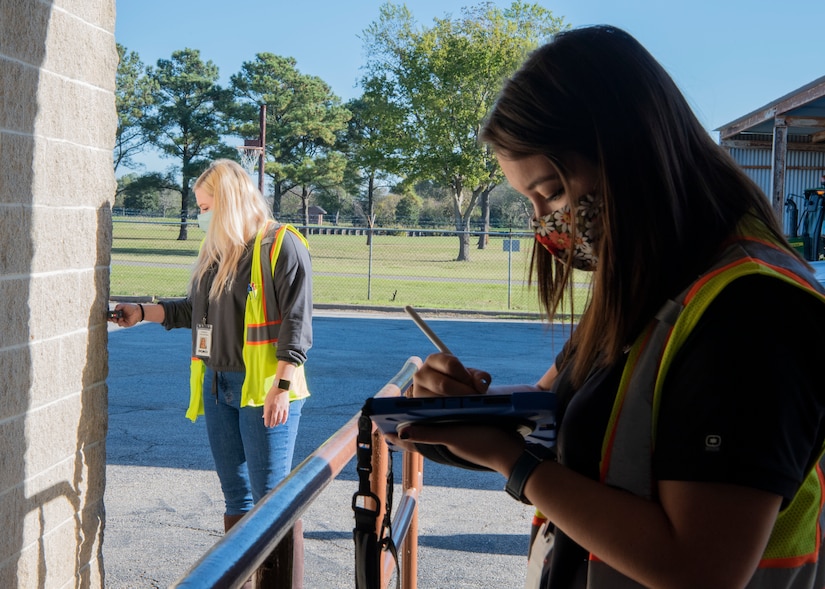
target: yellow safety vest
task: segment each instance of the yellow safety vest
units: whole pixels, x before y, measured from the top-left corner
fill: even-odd
[[[246,372],[242,389],[241,406],[263,406],[267,393],[273,384],[277,368],[277,327],[280,323],[271,279],[263,280],[263,276],[272,277],[286,231],[292,232],[308,247],[306,239],[293,226],[286,224],[279,226],[275,233],[269,257],[261,256],[262,243],[271,241],[265,237],[269,227],[268,223],[256,236],[252,256],[250,284],[260,286],[249,291],[245,308],[244,325],[244,342],[242,352]],[[192,357],[190,368],[190,403],[185,416],[194,422],[203,412],[203,385],[207,365],[200,358]],[[305,398],[310,395],[306,381],[304,365],[300,365],[294,371],[289,392],[290,401]]]
[[[652,476],[652,455],[656,437],[658,414],[665,375],[677,353],[711,302],[734,279],[751,273],[772,276],[805,290],[825,303],[825,290],[817,283],[799,260],[767,241],[746,237],[731,245],[713,268],[660,310],[653,325],[642,334],[630,350],[602,447],[601,480],[606,484],[624,489],[646,498],[653,498],[655,482]],[[768,545],[747,589],[822,588],[825,584],[825,568],[822,564],[823,506],[825,495],[821,461],[810,471],[793,500],[778,515]],[[635,589],[642,586],[617,572],[591,554],[588,569],[587,589]]]

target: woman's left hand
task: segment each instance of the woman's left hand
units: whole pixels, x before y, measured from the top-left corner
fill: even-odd
[[[272,427],[286,423],[289,416],[289,392],[279,389],[274,385],[267,394],[265,399],[263,415],[264,423],[266,427]]]
[[[405,427],[396,434],[387,434],[386,438],[395,446],[408,451],[416,451],[415,444],[442,444],[453,454],[470,462],[497,471],[506,477],[525,448],[524,439],[517,432],[492,426],[470,425],[459,425],[452,423],[448,425],[419,425],[413,424]]]

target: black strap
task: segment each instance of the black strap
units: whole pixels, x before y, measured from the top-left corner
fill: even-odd
[[[358,421],[358,431],[356,444],[356,466],[359,482],[358,491],[353,495],[352,504],[355,517],[355,526],[353,530],[353,536],[355,547],[355,589],[380,589],[381,550],[389,550],[395,559],[396,567],[396,587],[400,589],[400,567],[396,550],[391,533],[391,516],[393,481],[392,453],[390,452],[388,461],[386,507],[379,537],[376,531],[376,522],[381,506],[380,498],[372,492],[370,479],[372,472],[372,421],[363,411]]]

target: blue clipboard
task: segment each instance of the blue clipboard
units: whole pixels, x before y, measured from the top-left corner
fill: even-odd
[[[384,397],[367,399],[363,410],[383,433],[395,433],[400,426],[415,423],[445,425],[453,423],[490,425],[516,429],[524,436],[527,442],[553,447],[556,440],[556,393],[530,391],[499,395],[477,395],[446,397]]]

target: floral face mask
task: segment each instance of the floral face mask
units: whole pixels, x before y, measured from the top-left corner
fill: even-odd
[[[566,205],[560,209],[544,216],[532,218],[532,225],[534,229],[536,241],[562,262],[567,263],[570,250],[573,249],[572,266],[577,269],[588,271],[596,270],[597,258],[594,253],[595,230],[595,221],[601,213],[601,200],[597,200],[594,195],[585,195],[580,200],[576,219],[577,235],[573,240],[571,227],[572,217],[570,206]]]

